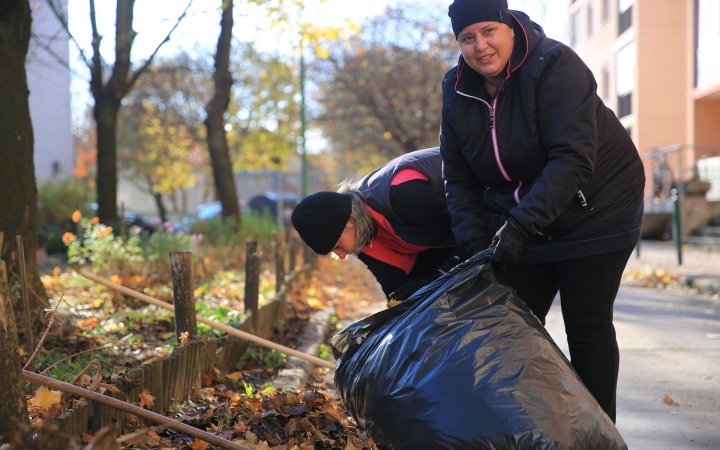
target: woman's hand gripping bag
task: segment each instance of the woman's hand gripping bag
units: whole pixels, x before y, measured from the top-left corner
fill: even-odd
[[[451,449],[455,450],[488,449],[498,450],[523,449],[611,450],[628,448],[617,429],[582,383],[575,372],[542,325],[513,290],[497,282],[488,259],[491,251],[483,251],[419,291],[401,304],[351,324],[330,340],[337,363],[335,382],[346,407],[363,429],[367,430],[381,449]]]

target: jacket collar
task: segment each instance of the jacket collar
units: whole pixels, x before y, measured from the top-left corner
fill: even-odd
[[[512,73],[519,69],[525,61],[527,57],[535,48],[541,39],[546,36],[541,26],[531,21],[528,15],[523,12],[511,10],[509,12],[514,23],[514,30],[516,35],[513,50],[508,68],[506,79],[510,77]],[[482,80],[482,76],[469,67],[465,62],[461,53],[458,63],[456,76],[455,91],[462,90],[466,80],[474,84],[478,78]],[[463,72],[467,73],[463,77]]]

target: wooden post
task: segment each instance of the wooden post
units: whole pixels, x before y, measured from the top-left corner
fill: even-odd
[[[257,241],[251,240],[245,241],[246,247],[245,287],[244,306],[246,315],[252,311],[252,317],[253,331],[257,332],[259,324],[259,318],[258,309],[260,264],[259,255],[257,251]]]
[[[288,242],[290,247],[289,252],[289,265],[288,269],[290,273],[295,271],[297,257],[299,249],[299,243],[300,245],[299,238],[293,233],[288,234]]]
[[[193,281],[192,258],[192,252],[170,252],[170,259],[174,298],[175,312],[176,337],[179,343],[182,332],[188,332],[190,338],[197,336],[197,329]]]
[[[313,267],[317,264],[317,256],[309,246],[303,243],[302,248],[303,246],[303,265],[309,265]]]
[[[126,228],[125,210],[125,206],[124,202],[121,202],[121,210],[120,225],[121,223],[120,233],[121,239],[123,243],[126,241],[126,233],[127,235]]]
[[[276,292],[279,292],[285,282],[285,248],[283,244],[283,232],[273,231],[272,236],[272,241],[276,279]]]
[[[22,236],[18,235],[16,237],[18,256],[18,262],[20,267],[21,285],[21,293],[23,301],[26,348],[27,356],[31,355],[34,350],[34,340],[32,334],[29,299],[27,285],[27,277],[25,261],[24,246]]]
[[[5,265],[4,261],[0,261],[0,359],[3,363],[0,372],[0,396],[3,400],[0,404],[0,441],[4,441],[16,432],[18,422],[29,424],[27,407],[25,395],[18,340],[12,301],[10,294]],[[2,235],[0,231],[0,242]]]

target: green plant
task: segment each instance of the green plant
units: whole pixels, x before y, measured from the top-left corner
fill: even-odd
[[[125,239],[114,234],[113,228],[84,217],[79,220],[79,228],[84,230],[82,236],[66,233],[62,240],[66,242],[69,262],[82,264],[91,263],[95,268],[109,271],[119,276],[142,275],[153,274],[159,279],[165,279],[169,277],[169,267],[167,263],[168,253],[172,251],[189,251],[194,250],[196,240],[193,236],[181,233],[174,234],[161,230],[155,232],[151,235],[137,227],[131,227]]]
[[[45,248],[48,253],[62,253],[65,249],[62,239],[64,232],[75,231],[75,225],[70,219],[74,211],[78,210],[84,214],[93,214],[89,206],[93,201],[95,195],[94,190],[90,188],[85,180],[70,178],[45,182],[38,185],[37,198],[37,213],[39,244]]]
[[[242,224],[239,229],[233,219],[214,218],[197,222],[192,228],[192,234],[199,234],[203,236],[203,242],[207,245],[218,247],[227,247],[242,246],[246,239],[253,239],[258,241],[259,245],[265,248],[270,248],[272,240],[272,232],[278,228],[275,222],[270,214],[265,213],[261,215],[254,214],[244,215],[242,218]]]
[[[233,327],[238,327],[244,320],[244,314],[236,310],[220,305],[221,306],[197,302],[195,305],[196,309],[196,313],[202,317]],[[198,335],[204,337],[219,337],[223,335],[223,332],[203,323],[198,323]]]
[[[318,357],[322,359],[328,360],[329,358],[329,352],[330,348],[328,345],[324,344],[320,344],[319,349]]]
[[[250,398],[255,396],[255,391],[253,387],[243,381],[243,386],[247,397]]]
[[[62,239],[68,244],[68,254],[69,262],[84,264],[89,262],[98,269],[108,269],[121,276],[136,273],[145,260],[141,246],[140,232],[136,230],[131,230],[125,241],[114,235],[112,227],[93,222],[86,218],[82,218],[79,223],[84,232],[82,238],[78,236],[67,236]]]

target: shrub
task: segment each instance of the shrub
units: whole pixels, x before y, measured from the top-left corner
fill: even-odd
[[[147,276],[152,275],[156,278],[165,279],[169,278],[170,270],[168,262],[168,254],[172,251],[192,251],[195,247],[195,240],[192,236],[180,233],[174,234],[163,231],[157,231],[151,235],[137,227],[131,227],[125,240],[113,233],[113,228],[103,224],[95,223],[87,218],[82,218],[79,222],[84,232],[82,237],[66,232],[62,240],[67,244],[69,262],[82,264],[91,263],[95,268],[107,271],[122,277],[137,275]]]
[[[94,198],[94,190],[90,188],[85,180],[69,178],[42,183],[38,186],[37,201],[37,209],[39,244],[45,248],[48,253],[61,253],[65,251],[65,246],[62,241],[62,237],[65,232],[77,232],[75,225],[70,219],[74,211],[78,210],[85,214],[91,214],[89,207]]]

